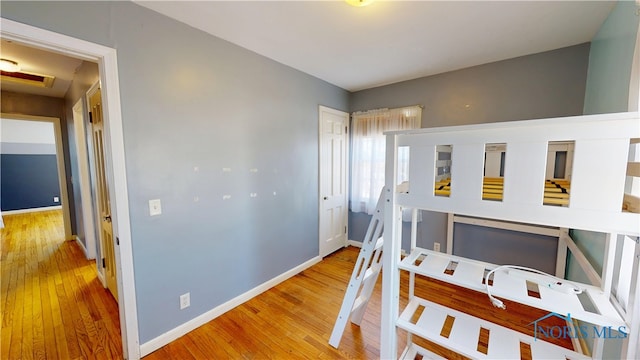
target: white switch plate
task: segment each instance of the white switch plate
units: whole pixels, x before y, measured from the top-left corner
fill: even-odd
[[[434,242],[434,248],[433,250],[437,252],[440,252],[440,243],[438,242]]]
[[[161,200],[159,199],[155,199],[153,200],[149,200],[149,210],[150,216],[154,216],[159,215],[162,213],[161,204]]]
[[[53,200],[55,203],[59,202],[59,197],[55,196],[54,195]]]
[[[180,296],[180,308],[181,310],[186,308],[190,306],[190,294],[189,292]]]

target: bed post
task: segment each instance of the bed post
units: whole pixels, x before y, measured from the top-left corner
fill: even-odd
[[[454,218],[455,214],[451,213],[447,213],[447,237],[446,252],[447,254],[451,255],[453,254],[454,230]]]
[[[395,241],[402,228],[397,224],[401,221],[401,213],[399,208],[396,204],[397,160],[397,134],[388,134],[386,142],[385,196],[384,221],[383,269],[382,288],[382,297],[380,359],[387,359],[397,358],[397,339],[395,323],[398,317],[399,291],[400,284],[398,264],[400,252],[400,241]]]
[[[615,261],[616,247],[618,242],[619,237],[617,233],[607,233],[605,241],[605,246],[602,270],[601,281],[601,287],[604,292],[608,296],[610,296],[612,287],[614,267]]]
[[[640,245],[638,242],[640,237],[635,237],[636,243],[634,247],[634,257],[632,269],[632,273],[627,310],[626,322],[630,327],[627,331],[628,336],[624,340],[624,344],[622,352],[622,358],[627,359],[637,359],[640,355],[638,347],[640,347],[640,283],[639,285],[640,278],[639,274],[640,256]]]

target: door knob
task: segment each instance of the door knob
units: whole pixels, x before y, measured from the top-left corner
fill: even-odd
[[[108,215],[103,217],[103,221],[111,222],[111,217],[112,216]]]

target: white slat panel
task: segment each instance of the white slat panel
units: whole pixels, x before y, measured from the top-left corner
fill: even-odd
[[[474,286],[472,287],[482,286],[482,280],[484,275],[484,271],[485,267],[467,262],[459,262],[453,275],[453,278],[457,281],[462,284],[468,284],[468,286]]]
[[[460,345],[461,347],[469,349],[469,351],[477,351],[477,344],[481,326],[482,326],[482,321],[476,318],[468,316],[464,317],[456,316],[449,337],[450,340],[455,343]],[[478,355],[483,354],[478,351]]]
[[[625,323],[599,287],[582,284],[578,285],[590,294],[589,295],[597,309],[599,313],[591,313],[584,310],[577,296],[539,286],[541,298],[532,297],[527,295],[526,278],[534,280],[539,277],[544,284],[546,277],[515,270],[494,272],[494,284],[491,288],[491,292],[495,296],[518,302],[541,309],[562,314],[571,313],[572,317],[595,324],[606,326],[621,326]],[[433,252],[425,249],[417,248],[400,263],[400,268],[457,285],[462,286],[482,292],[486,292],[486,287],[481,282],[480,270],[489,269],[494,269],[496,265],[446,254]],[[411,265],[420,255],[427,255],[426,259],[431,258],[432,264],[422,267]],[[451,260],[459,262],[453,276],[448,275],[443,272]],[[467,278],[467,273],[475,272],[475,276],[479,277],[479,281],[460,281]],[[462,278],[456,277],[458,273],[462,274]],[[478,268],[472,270],[473,266]]]
[[[454,144],[452,149],[451,182],[451,198],[457,201],[466,200],[473,200],[477,201],[481,199],[483,182],[484,150],[484,143],[476,144]]]
[[[612,211],[620,212],[624,190],[629,143],[629,139],[605,139],[603,140],[577,140],[575,146],[572,183],[569,208],[575,208],[596,210],[604,212]],[[593,222],[598,222],[599,218],[594,218]]]
[[[562,308],[567,309],[563,312],[564,314],[571,313],[576,313],[584,310],[584,309],[577,296],[573,295],[567,295],[566,293],[541,286],[539,286],[540,297],[543,302],[550,304],[562,304]]]
[[[488,351],[487,356],[491,359],[516,359],[520,358],[520,349],[519,345],[520,343],[517,337],[514,339],[514,335],[510,330],[497,326],[484,327],[490,330],[489,336]]]
[[[550,345],[541,341],[534,341],[532,342],[527,342],[530,346],[532,359],[573,359],[571,356],[571,351],[562,347],[558,346],[548,346]]]
[[[424,272],[430,274],[443,274],[450,260],[446,257],[433,254],[430,254],[425,258],[419,266],[419,269]]]
[[[526,280],[517,277],[509,276],[506,272],[500,271],[496,271],[493,276],[492,294],[508,294],[510,298],[519,299],[523,299],[528,298],[527,291]]]
[[[401,355],[400,359],[413,360],[415,359],[417,355],[422,355],[423,359],[434,360],[447,360],[441,356],[434,353],[424,348],[412,343],[406,348],[405,352]]]
[[[434,163],[435,159],[435,146],[419,146],[415,145],[410,147],[410,168],[409,172],[410,184],[410,196],[415,196],[420,198],[433,196],[433,187],[435,176],[435,167]]]
[[[416,323],[416,325],[423,329],[428,333],[435,337],[439,337],[446,319],[448,312],[441,308],[434,307],[429,304],[425,309],[420,317]]]
[[[572,359],[587,359],[587,357],[575,352],[547,342],[541,339],[536,340],[532,337],[507,328],[466,314],[420,298],[415,297],[404,311],[398,324],[402,328],[408,330],[415,334],[468,357],[482,359],[515,359],[520,358],[520,341],[531,345],[532,350],[538,357],[534,355],[533,359],[567,358]],[[477,351],[477,344],[481,327],[489,330],[488,355]],[[446,338],[440,335],[442,327],[448,314],[456,319],[451,330],[450,336]],[[413,309],[417,308],[418,303],[426,307],[415,326],[407,321],[413,314]]]
[[[524,204],[535,207],[542,206],[544,194],[545,171],[547,151],[547,142],[518,142],[507,144],[507,152],[505,156],[504,196],[502,202],[506,204],[513,203]]]

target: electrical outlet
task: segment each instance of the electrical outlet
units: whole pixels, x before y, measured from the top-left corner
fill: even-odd
[[[180,308],[181,310],[186,308],[190,306],[190,294],[189,292],[180,296]]]
[[[442,245],[438,242],[434,242],[434,246],[433,250],[437,252],[440,252],[441,246]]]
[[[59,198],[58,196],[54,196],[53,198],[53,202],[57,203],[59,202]]]
[[[159,215],[162,213],[161,207],[161,203],[160,199],[156,199],[152,200],[149,200],[149,210],[150,216],[154,216]]]

